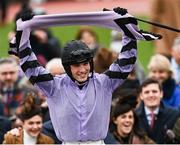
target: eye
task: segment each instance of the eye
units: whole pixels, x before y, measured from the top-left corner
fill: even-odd
[[[154,90],[151,92],[156,93],[157,93],[157,90]]]
[[[31,125],[35,124],[32,122],[27,123],[30,125]]]
[[[133,115],[129,115],[129,118],[132,119],[133,117]]]
[[[144,91],[144,94],[148,94],[150,92],[148,91]]]
[[[42,124],[41,123],[40,121],[35,123],[38,125]]]

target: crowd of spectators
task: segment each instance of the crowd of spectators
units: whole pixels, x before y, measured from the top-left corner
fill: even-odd
[[[148,66],[148,73],[146,76],[142,67],[138,61],[133,70],[123,84],[115,90],[112,97],[111,114],[109,129],[107,137],[105,139],[105,143],[110,144],[155,144],[180,143],[180,37],[174,39],[172,54],[170,58],[160,54],[156,54],[151,57]],[[0,61],[0,143],[9,144],[20,144],[27,142],[43,144],[61,143],[61,141],[57,139],[50,117],[45,95],[33,87],[24,75],[19,65],[18,58],[11,55],[6,58],[2,58]],[[63,67],[61,59],[61,45],[48,29],[39,29],[33,31],[30,38],[32,49],[35,53],[41,65],[42,65],[54,76],[66,73]],[[116,60],[120,51],[121,47],[117,48],[104,48],[103,44],[99,44],[97,34],[89,27],[82,27],[77,33],[76,39],[86,43],[94,54],[94,71],[98,73],[102,73],[107,70],[111,63]],[[121,35],[118,34],[118,44],[121,44]],[[33,124],[37,128],[35,133],[33,130]],[[12,32],[9,36],[10,42],[13,34],[12,35]],[[25,134],[25,138],[22,138],[22,132]],[[113,34],[113,40],[115,40],[115,34]],[[21,137],[16,137],[16,135]]]

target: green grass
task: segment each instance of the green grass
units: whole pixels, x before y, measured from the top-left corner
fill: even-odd
[[[11,22],[10,24],[8,24],[4,26],[0,26],[0,57],[4,57],[7,56],[8,45],[8,41],[7,36],[9,32],[13,30],[14,26]]]
[[[78,29],[79,29],[79,26],[67,26],[63,27],[54,27],[50,29],[53,31],[54,36],[58,38],[62,44],[63,45],[68,41],[74,39]],[[153,53],[153,46],[152,42],[143,41],[139,41],[141,42],[138,42],[138,49],[139,53],[138,57],[145,69],[146,72],[147,70],[147,68],[146,67],[150,58]],[[0,26],[0,57],[4,57],[7,56],[8,45],[7,36],[8,32],[10,32],[14,27],[12,23],[5,26]],[[108,29],[99,27],[91,27],[97,32],[99,39],[99,43],[108,48],[109,48],[110,40],[110,31],[112,30]],[[140,23],[139,22],[140,26],[139,27],[144,30],[148,30],[148,24]],[[146,19],[146,17],[142,17],[140,18]]]

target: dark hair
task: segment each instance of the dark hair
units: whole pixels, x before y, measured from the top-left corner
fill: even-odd
[[[160,91],[162,91],[162,86],[159,82],[159,81],[152,78],[149,78],[147,79],[141,84],[139,92],[141,93],[143,88],[151,84],[157,84],[159,88]]]
[[[112,104],[111,115],[111,120],[112,122],[110,126],[110,131],[112,131],[112,133],[115,129],[116,131],[116,126],[113,122],[113,120],[117,118],[120,115],[126,113],[131,110],[133,111],[133,110],[136,106],[138,102],[137,101],[137,93],[134,91],[129,91],[126,90],[122,91],[118,93],[116,93],[116,97],[114,98],[117,98],[113,100],[114,104],[113,106]],[[115,100],[117,101],[114,101]]]
[[[120,115],[125,113],[135,108],[138,102],[137,101],[137,92],[135,90],[131,90],[131,91],[127,89],[125,89],[118,92],[119,93],[114,94],[115,96],[113,97],[117,99],[117,102],[112,110],[112,115],[115,119],[116,118]]]
[[[144,138],[144,137],[146,134],[142,128],[140,128],[139,119],[137,115],[134,110],[135,109],[131,109],[132,113],[133,111],[134,123],[134,124],[131,132],[135,132],[133,133],[138,136],[140,138]],[[110,122],[110,126],[109,129],[111,133],[117,132],[117,125],[115,124],[113,118]],[[129,111],[122,113],[122,114],[126,113],[131,110],[127,110]]]
[[[111,133],[116,132],[117,132],[117,126],[114,122],[114,118],[115,120],[118,116],[128,112],[131,111],[133,112],[134,122],[134,124],[132,130],[138,137],[143,138],[145,134],[145,132],[140,128],[138,116],[136,114],[134,110],[135,109],[137,104],[138,104],[137,97],[137,91],[133,90],[135,91],[131,90],[131,92],[128,88],[128,90],[121,91],[121,92],[119,95],[117,92],[116,96],[116,100],[117,98],[118,100],[114,107],[112,108],[111,117],[109,129]]]
[[[20,106],[20,110],[21,110],[19,114],[17,114],[18,117],[23,121],[24,121],[31,118],[32,117],[36,115],[42,116],[41,108],[39,103],[37,102],[36,95],[34,92],[29,92],[26,97],[25,99]]]

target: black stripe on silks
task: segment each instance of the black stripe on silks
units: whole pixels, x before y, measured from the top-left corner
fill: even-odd
[[[30,68],[34,68],[40,66],[40,65],[37,60],[32,60],[34,61],[27,61],[22,65],[21,66],[22,69],[25,73],[26,71],[26,70]]]
[[[113,20],[116,22],[116,23],[121,29],[125,34],[127,36],[131,38],[132,39],[136,40],[135,36],[132,34],[126,26],[126,24],[132,24],[133,23],[134,24],[136,22],[132,21],[132,18],[120,18],[118,19]],[[134,20],[137,22],[135,19]]]
[[[17,31],[16,34],[16,42],[17,46],[16,44],[17,48],[17,53],[19,51],[20,39],[21,41],[22,33],[24,31]]]
[[[121,53],[126,51],[130,51],[132,49],[137,49],[137,42],[132,40],[131,41],[122,47]]]
[[[9,47],[12,48],[16,48],[17,44],[15,43],[9,43]]]
[[[53,76],[49,73],[50,74],[44,74],[37,76],[31,76],[29,80],[33,85],[36,83],[41,82],[53,80]]]
[[[129,73],[129,72],[124,73],[118,72],[107,70],[108,71],[104,72],[108,77],[109,75],[109,78],[114,79],[126,79],[128,77]]]
[[[135,55],[134,57],[127,58],[119,59],[118,59],[114,62],[120,66],[131,65],[135,63],[136,59]]]
[[[31,55],[32,51],[28,46],[27,48],[19,52],[19,57],[22,58],[27,57],[25,56]]]
[[[129,17],[125,18],[121,18],[113,20],[116,21],[120,22],[120,23],[125,25],[128,24],[133,24],[137,25],[138,24],[136,19],[133,17]]]
[[[17,53],[13,51],[10,51],[9,49],[8,54],[11,55],[15,55],[15,56],[19,57]]]

